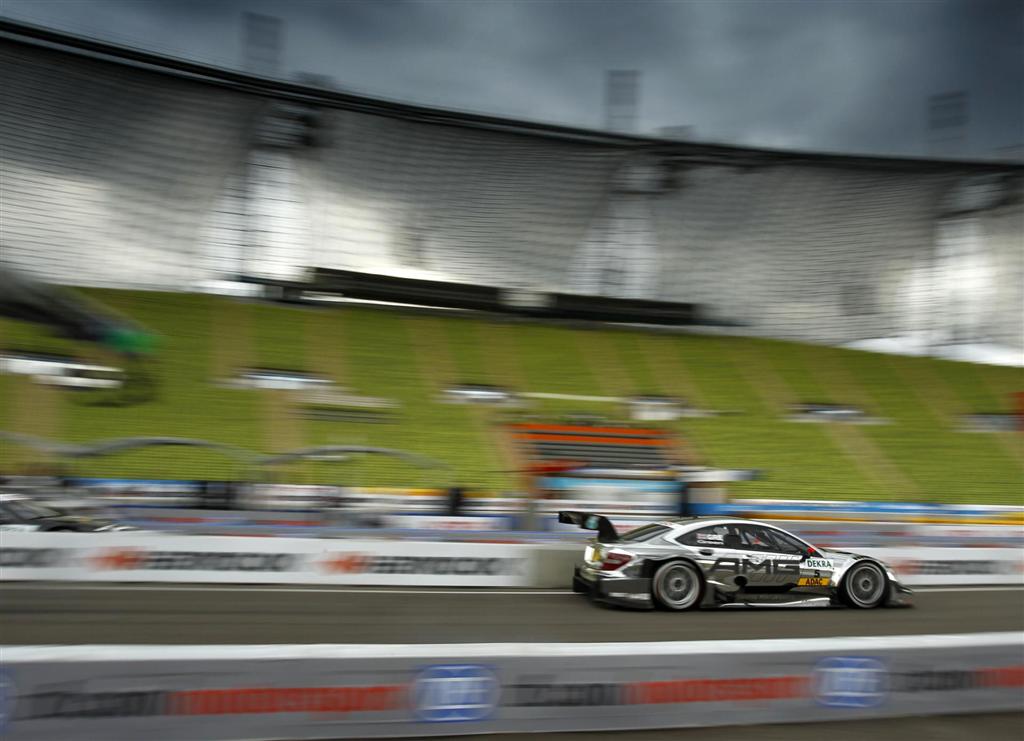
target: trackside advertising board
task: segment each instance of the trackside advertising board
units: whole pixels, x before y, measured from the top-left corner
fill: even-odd
[[[573,563],[582,556],[583,545],[496,544],[424,541],[168,535],[149,533],[5,533],[0,538],[0,581],[29,580],[64,581],[413,586],[521,587],[568,588]],[[864,548],[857,551],[887,561],[909,586],[941,585],[1024,584],[1024,551],[1011,548]]]
[[[0,543],[0,580],[41,580],[118,582],[171,582],[277,584],[466,586],[529,586],[534,582],[535,550],[527,545],[298,538],[209,536],[173,536],[125,532],[121,533],[4,533]]]
[[[912,547],[908,548],[854,548],[856,552],[876,557],[888,563],[905,583],[911,586],[970,585],[989,584],[1024,585],[1024,550],[1017,548],[962,548]]]
[[[138,741],[221,741],[419,736],[540,731],[659,728],[879,718],[896,716],[1020,710],[1024,685],[1024,633],[666,643],[245,646],[80,646],[0,647],[4,657],[0,722],[9,741]]]

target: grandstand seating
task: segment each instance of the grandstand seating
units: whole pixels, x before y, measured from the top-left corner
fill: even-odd
[[[1023,386],[1020,370],[868,353],[753,337],[832,343],[924,331],[932,341],[994,342],[1024,349],[1024,182],[1021,167],[791,154],[632,138],[407,108],[328,92],[299,91],[320,113],[314,146],[273,148],[255,134],[288,91],[280,81],[228,79],[213,69],[173,70],[169,63],[131,61],[125,52],[83,53],[71,39],[44,47],[11,31],[0,42],[0,258],[45,279],[69,284],[169,291],[98,290],[93,294],[161,334],[160,397],[140,407],[88,407],[87,398],[0,374],[0,427],[70,441],[147,434],[208,438],[267,453],[322,443],[359,443],[409,449],[449,462],[453,470],[425,481],[421,472],[374,460],[337,464],[306,462],[280,474],[303,480],[365,484],[468,485],[496,491],[518,487],[500,429],[517,419],[503,409],[442,403],[442,390],[459,383],[499,385],[514,392],[545,392],[528,414],[554,420],[581,413],[623,423],[623,399],[650,394],[685,399],[694,407],[726,414],[675,421],[669,429],[697,458],[722,468],[761,468],[764,478],[739,485],[753,497],[1020,502],[1024,455],[1019,434],[962,432],[961,414],[1009,411],[1012,393]],[[440,317],[365,309],[285,308],[186,292],[236,272],[294,278],[310,266],[519,289],[684,302],[742,327],[742,336],[657,333],[593,325],[585,329],[460,316]],[[397,401],[394,423],[303,419],[287,392],[228,388],[219,383],[245,367],[312,372],[358,394]],[[172,450],[81,463],[76,473],[197,478],[242,475],[208,451]],[[114,361],[18,323],[2,321],[0,349],[57,353],[108,364]],[[887,425],[796,424],[785,420],[793,406],[806,402],[851,405]],[[540,456],[596,455],[608,463],[622,452],[543,439]],[[0,470],[26,464],[26,452],[0,448]]]
[[[237,271],[291,278],[310,266],[514,288],[697,303],[719,319],[745,324],[745,334],[834,343],[928,329],[954,340],[1022,346],[1024,289],[1024,181],[1020,167],[787,154],[617,137],[505,122],[501,125],[441,112],[404,115],[378,102],[323,98],[315,146],[273,150],[256,144],[255,133],[273,112],[274,83],[265,83],[258,95],[179,74],[7,40],[0,41],[0,215],[4,224],[4,260],[57,281],[117,287],[187,290]],[[948,251],[936,242],[954,231],[965,244]],[[957,196],[977,189],[979,177],[994,195],[980,199]],[[961,291],[952,276],[971,270],[971,291]]]
[[[64,55],[48,50],[0,44],[0,195],[3,224],[3,259],[47,279],[82,284],[177,289],[206,278],[198,238],[229,175],[239,170],[247,160],[247,130],[260,103],[259,99],[107,62]]]
[[[525,457],[543,461],[568,461],[592,468],[647,469],[665,469],[674,462],[671,455],[671,441],[664,430],[622,427],[518,423],[511,426],[515,438],[525,450]]]
[[[502,409],[442,402],[442,390],[456,383],[494,383],[513,390],[615,399],[652,394],[685,397],[699,408],[726,411],[721,416],[682,419],[665,428],[689,444],[699,459],[722,468],[760,468],[763,479],[735,485],[741,495],[789,498],[1020,503],[1024,448],[1020,434],[961,432],[962,413],[1013,411],[1012,393],[1024,387],[1024,373],[1019,369],[886,355],[777,341],[592,328],[580,329],[459,317],[437,317],[363,308],[286,308],[197,295],[92,290],[94,296],[160,333],[159,397],[146,405],[126,408],[85,406],[82,393],[51,391],[50,402],[34,405],[26,378],[0,375],[0,427],[72,441],[149,434],[207,438],[269,453],[316,443],[365,444],[409,449],[449,462],[459,482],[491,491],[512,491],[521,484],[503,450],[500,429],[516,419]],[[243,367],[272,367],[315,372],[359,393],[399,401],[395,424],[310,420],[297,415],[295,403],[281,392],[224,388],[216,382]],[[214,453],[177,449],[130,454],[76,465],[76,472],[102,475],[201,478],[239,475]],[[301,482],[428,486],[448,484],[447,474],[429,474],[393,463],[360,458],[344,465],[307,461],[279,474]],[[890,423],[875,425],[803,424],[786,421],[793,404],[808,401],[852,404]],[[0,321],[0,349],[82,355],[84,349],[19,322]],[[583,413],[623,421],[624,406],[613,401],[547,398],[532,400],[529,416],[556,420]],[[27,452],[8,446],[0,452],[0,473],[29,461]],[[558,449],[558,457],[578,452]]]

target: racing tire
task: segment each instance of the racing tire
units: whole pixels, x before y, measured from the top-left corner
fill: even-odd
[[[658,567],[651,581],[651,593],[655,605],[662,609],[673,611],[694,610],[701,605],[704,596],[705,584],[702,574],[694,565],[686,561],[670,561]]]
[[[572,592],[578,594],[589,594],[591,590],[588,584],[581,579],[574,573],[572,584]]]
[[[888,588],[888,579],[883,569],[875,563],[868,561],[855,563],[845,575],[839,589],[840,598],[847,606],[859,609],[871,609],[879,606],[885,601]]]

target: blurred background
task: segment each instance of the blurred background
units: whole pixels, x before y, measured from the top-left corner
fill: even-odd
[[[1020,65],[1006,64],[1020,48],[1020,8],[1014,4],[658,3],[638,9],[609,3],[349,3],[11,2],[3,26],[2,196],[4,308],[0,391],[5,433],[0,469],[10,477],[51,475],[98,492],[201,494],[215,490],[254,504],[301,488],[253,489],[250,483],[336,487],[327,494],[430,494],[460,487],[467,498],[577,498],[676,507],[683,469],[705,468],[697,498],[722,504],[727,490],[746,499],[1021,504],[1024,335],[1024,225]],[[466,113],[352,94],[368,87],[380,95],[420,97],[481,111]],[[485,56],[480,46],[507,24],[517,30]],[[546,63],[521,57],[533,45],[564,54]],[[493,117],[503,99],[521,106],[522,120]],[[906,41],[895,57],[873,32]],[[847,56],[830,54],[824,41],[847,39]],[[789,48],[772,31],[815,40]],[[713,38],[682,49],[695,32],[694,21]],[[170,447],[163,438],[186,438],[196,445]],[[629,59],[637,69],[601,69]]]
[[[1024,545],[1024,11],[1018,2],[363,2],[4,0],[0,22],[0,526],[10,531],[130,528],[174,533],[517,543],[578,542],[586,535],[556,523],[559,508],[601,510],[623,528],[666,516],[725,513],[773,520],[822,546],[965,547]]]

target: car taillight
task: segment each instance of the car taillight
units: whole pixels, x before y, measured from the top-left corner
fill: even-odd
[[[616,570],[630,562],[634,557],[623,552],[610,551],[604,555],[600,566],[600,570],[609,571]]]

